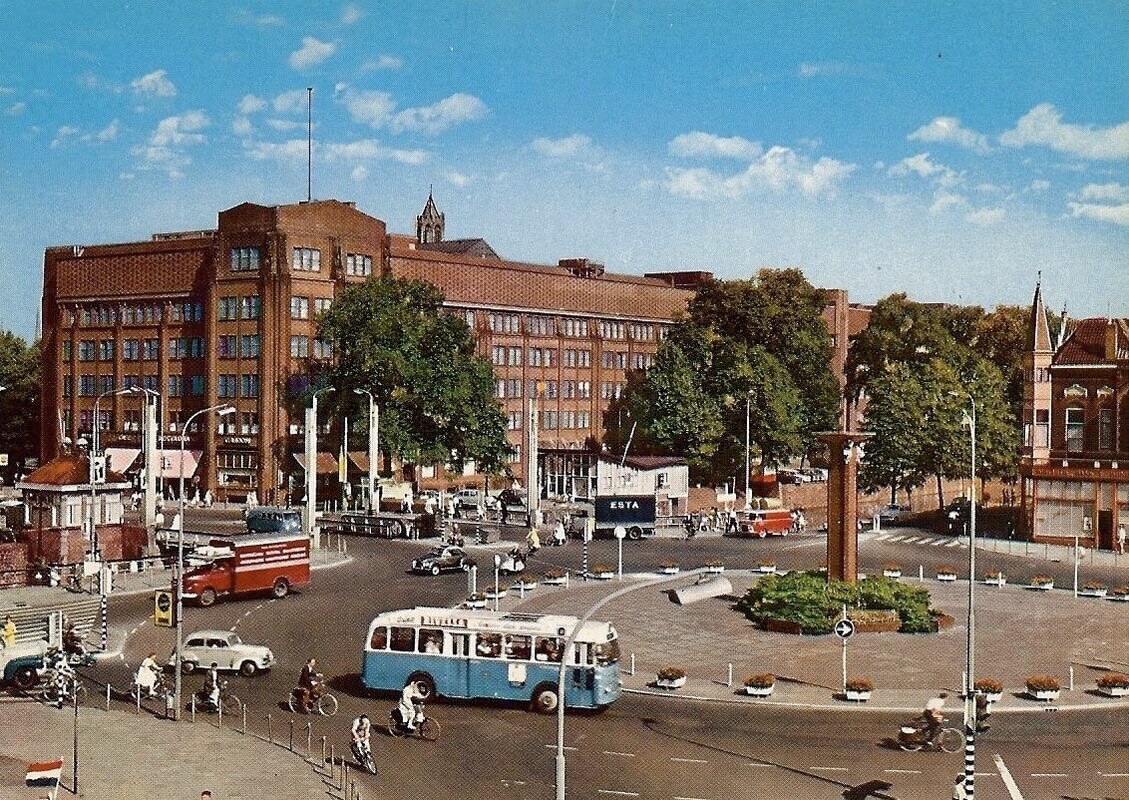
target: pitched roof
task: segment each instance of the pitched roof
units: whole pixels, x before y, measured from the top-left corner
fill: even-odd
[[[501,258],[485,240],[480,238],[446,240],[418,245],[420,250],[450,253],[480,258],[500,260]]]
[[[20,485],[35,486],[89,486],[90,468],[86,455],[67,454],[58,457],[36,469],[22,481]],[[120,473],[107,471],[105,483],[112,489],[117,484],[129,485],[128,479]]]
[[[625,465],[637,470],[648,470],[661,469],[674,466],[682,466],[686,464],[685,458],[671,456],[629,455],[622,459]],[[620,463],[621,457],[608,454],[601,454],[600,459],[607,462]]]
[[[1052,351],[1048,321],[1041,290],[1041,284],[1037,283],[1032,306],[1033,348],[1034,352],[1045,353]]]
[[[1073,331],[1056,353],[1052,363],[1056,365],[1086,365],[1110,363],[1111,359],[1107,358],[1106,349],[1107,331],[1111,325],[1114,329],[1116,359],[1129,359],[1129,319],[1090,318],[1079,321]]]

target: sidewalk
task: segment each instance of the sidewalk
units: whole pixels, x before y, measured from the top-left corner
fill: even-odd
[[[730,606],[760,576],[748,571],[727,571],[722,577],[731,583],[733,593],[680,607],[667,594],[696,581],[694,572],[667,578],[649,574],[625,575],[624,581],[577,581],[567,588],[540,586],[524,598],[509,596],[502,601],[503,608],[527,612],[581,614],[599,600],[631,582],[636,588],[599,609],[595,618],[611,621],[618,630],[622,651],[622,678],[625,691],[720,701],[819,708],[919,712],[928,696],[947,690],[958,708],[965,662],[967,584],[926,581],[933,604],[957,619],[951,627],[935,634],[861,633],[850,638],[847,648],[848,675],[871,678],[876,688],[868,703],[852,703],[835,698],[842,684],[842,646],[837,636],[798,636],[760,631]],[[977,587],[976,677],[998,679],[1005,688],[1004,696],[994,707],[995,713],[1042,713],[1047,709],[1129,707],[1129,699],[1111,699],[1097,693],[1095,678],[1107,670],[1129,671],[1123,644],[1129,640],[1129,604],[1074,597],[1065,592],[1035,593],[1019,587]],[[1024,693],[1026,675],[1044,674],[1058,677],[1063,687],[1059,700],[1050,704],[1027,699]],[[775,693],[767,700],[743,695],[743,680],[753,672],[777,675]],[[689,674],[685,687],[674,692],[653,687],[657,671],[664,665],[679,666]]]
[[[342,797],[340,791],[333,790],[326,775],[304,759],[305,752],[291,755],[284,745],[267,743],[264,739],[227,728],[219,729],[212,718],[176,724],[154,717],[82,706],[79,718],[79,797],[147,800],[180,798],[196,800],[202,790],[211,790],[215,800],[236,800],[240,798],[288,798],[308,800]],[[62,758],[63,762],[63,785],[57,797],[67,798],[73,785],[73,712],[68,708],[58,710],[31,700],[5,699],[0,706],[0,799],[29,800],[46,797],[46,790],[26,788],[23,781],[28,763]]]

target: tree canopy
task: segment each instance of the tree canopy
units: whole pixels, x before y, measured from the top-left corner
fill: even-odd
[[[0,332],[0,386],[6,387],[0,394],[0,453],[8,454],[10,467],[3,471],[7,479],[22,468],[24,459],[38,456],[40,433],[40,379],[39,342],[28,345],[24,339],[8,331]]]
[[[473,459],[481,472],[503,471],[510,448],[505,439],[506,420],[494,397],[494,377],[491,363],[475,354],[475,343],[465,321],[442,310],[443,296],[432,284],[383,276],[346,288],[319,321],[319,336],[332,344],[336,359],[327,376],[338,393],[331,402],[356,408],[368,400],[353,394],[354,389],[370,390],[380,410],[380,447],[406,463],[449,464],[458,469]]]

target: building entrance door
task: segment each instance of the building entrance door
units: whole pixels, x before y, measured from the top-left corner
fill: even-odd
[[[1098,545],[1099,549],[1110,550],[1114,549],[1114,542],[1112,510],[1099,510],[1097,514],[1098,532]]]

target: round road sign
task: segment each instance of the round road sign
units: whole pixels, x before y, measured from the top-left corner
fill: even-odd
[[[848,619],[840,619],[835,625],[833,630],[836,635],[842,639],[846,639],[851,637],[855,631],[855,627],[852,621]]]

